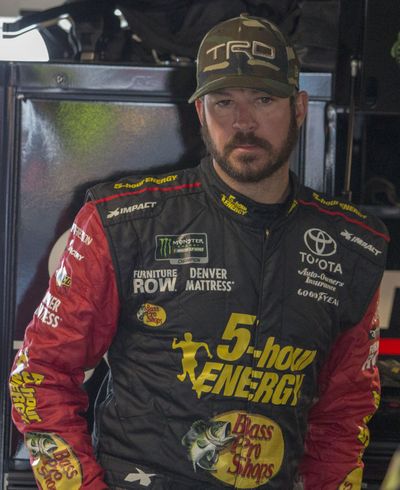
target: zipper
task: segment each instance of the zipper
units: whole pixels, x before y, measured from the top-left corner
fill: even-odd
[[[257,308],[257,312],[256,321],[252,332],[251,345],[255,351],[257,343],[258,337],[258,330],[259,320],[261,316],[262,299],[263,293],[264,280],[265,260],[267,255],[266,251],[271,232],[269,228],[265,228],[263,231],[262,256],[261,272],[260,281],[259,298]],[[246,412],[251,415],[252,413],[252,409],[251,405],[252,396],[247,398],[246,406],[247,404]],[[251,362],[251,367],[253,373],[256,369],[256,366],[258,359],[253,356]],[[238,475],[235,478],[234,488],[238,489],[237,483]],[[242,451],[246,449],[243,445],[240,453],[242,456]]]

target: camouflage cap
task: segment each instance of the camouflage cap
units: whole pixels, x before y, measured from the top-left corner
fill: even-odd
[[[263,90],[274,96],[283,97],[290,97],[299,85],[299,62],[295,52],[277,26],[263,18],[241,14],[240,17],[232,18],[213,27],[205,36],[199,48],[197,60],[197,89],[188,101],[190,102],[210,92],[224,88],[242,87]]]

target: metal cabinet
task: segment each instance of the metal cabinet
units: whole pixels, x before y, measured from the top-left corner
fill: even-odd
[[[37,63],[0,63],[0,142],[1,146],[0,191],[0,268],[3,284],[1,295],[0,355],[0,384],[5,388],[11,362],[24,334],[24,330],[47,286],[52,257],[57,254],[57,241],[71,225],[76,213],[83,202],[85,189],[95,183],[131,173],[155,172],[196,165],[204,152],[194,108],[186,102],[194,88],[194,67],[164,67]],[[331,159],[325,157],[328,146],[333,144],[326,137],[325,111],[331,98],[332,74],[304,74],[300,75],[301,85],[310,94],[310,112],[291,163],[293,168],[305,183],[321,191],[333,192],[335,168]],[[8,396],[3,388],[0,392],[0,477],[7,489],[35,488],[21,436],[12,428]]]

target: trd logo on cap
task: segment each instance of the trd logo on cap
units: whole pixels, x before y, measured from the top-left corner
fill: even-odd
[[[259,41],[248,41],[234,40],[219,44],[211,48],[206,51],[207,56],[210,52],[213,56],[213,60],[217,60],[220,52],[225,59],[224,66],[220,64],[212,65],[205,67],[204,71],[223,68],[229,66],[229,62],[225,61],[230,59],[232,53],[244,53],[248,58],[249,65],[263,64],[267,63],[261,59],[257,59],[257,57],[269,60],[273,60],[276,56],[276,52],[275,48]]]

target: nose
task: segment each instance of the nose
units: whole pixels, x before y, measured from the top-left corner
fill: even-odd
[[[257,121],[251,107],[249,107],[246,105],[237,105],[235,112],[234,119],[233,128],[239,131],[246,132],[250,132],[255,130],[257,126]]]

